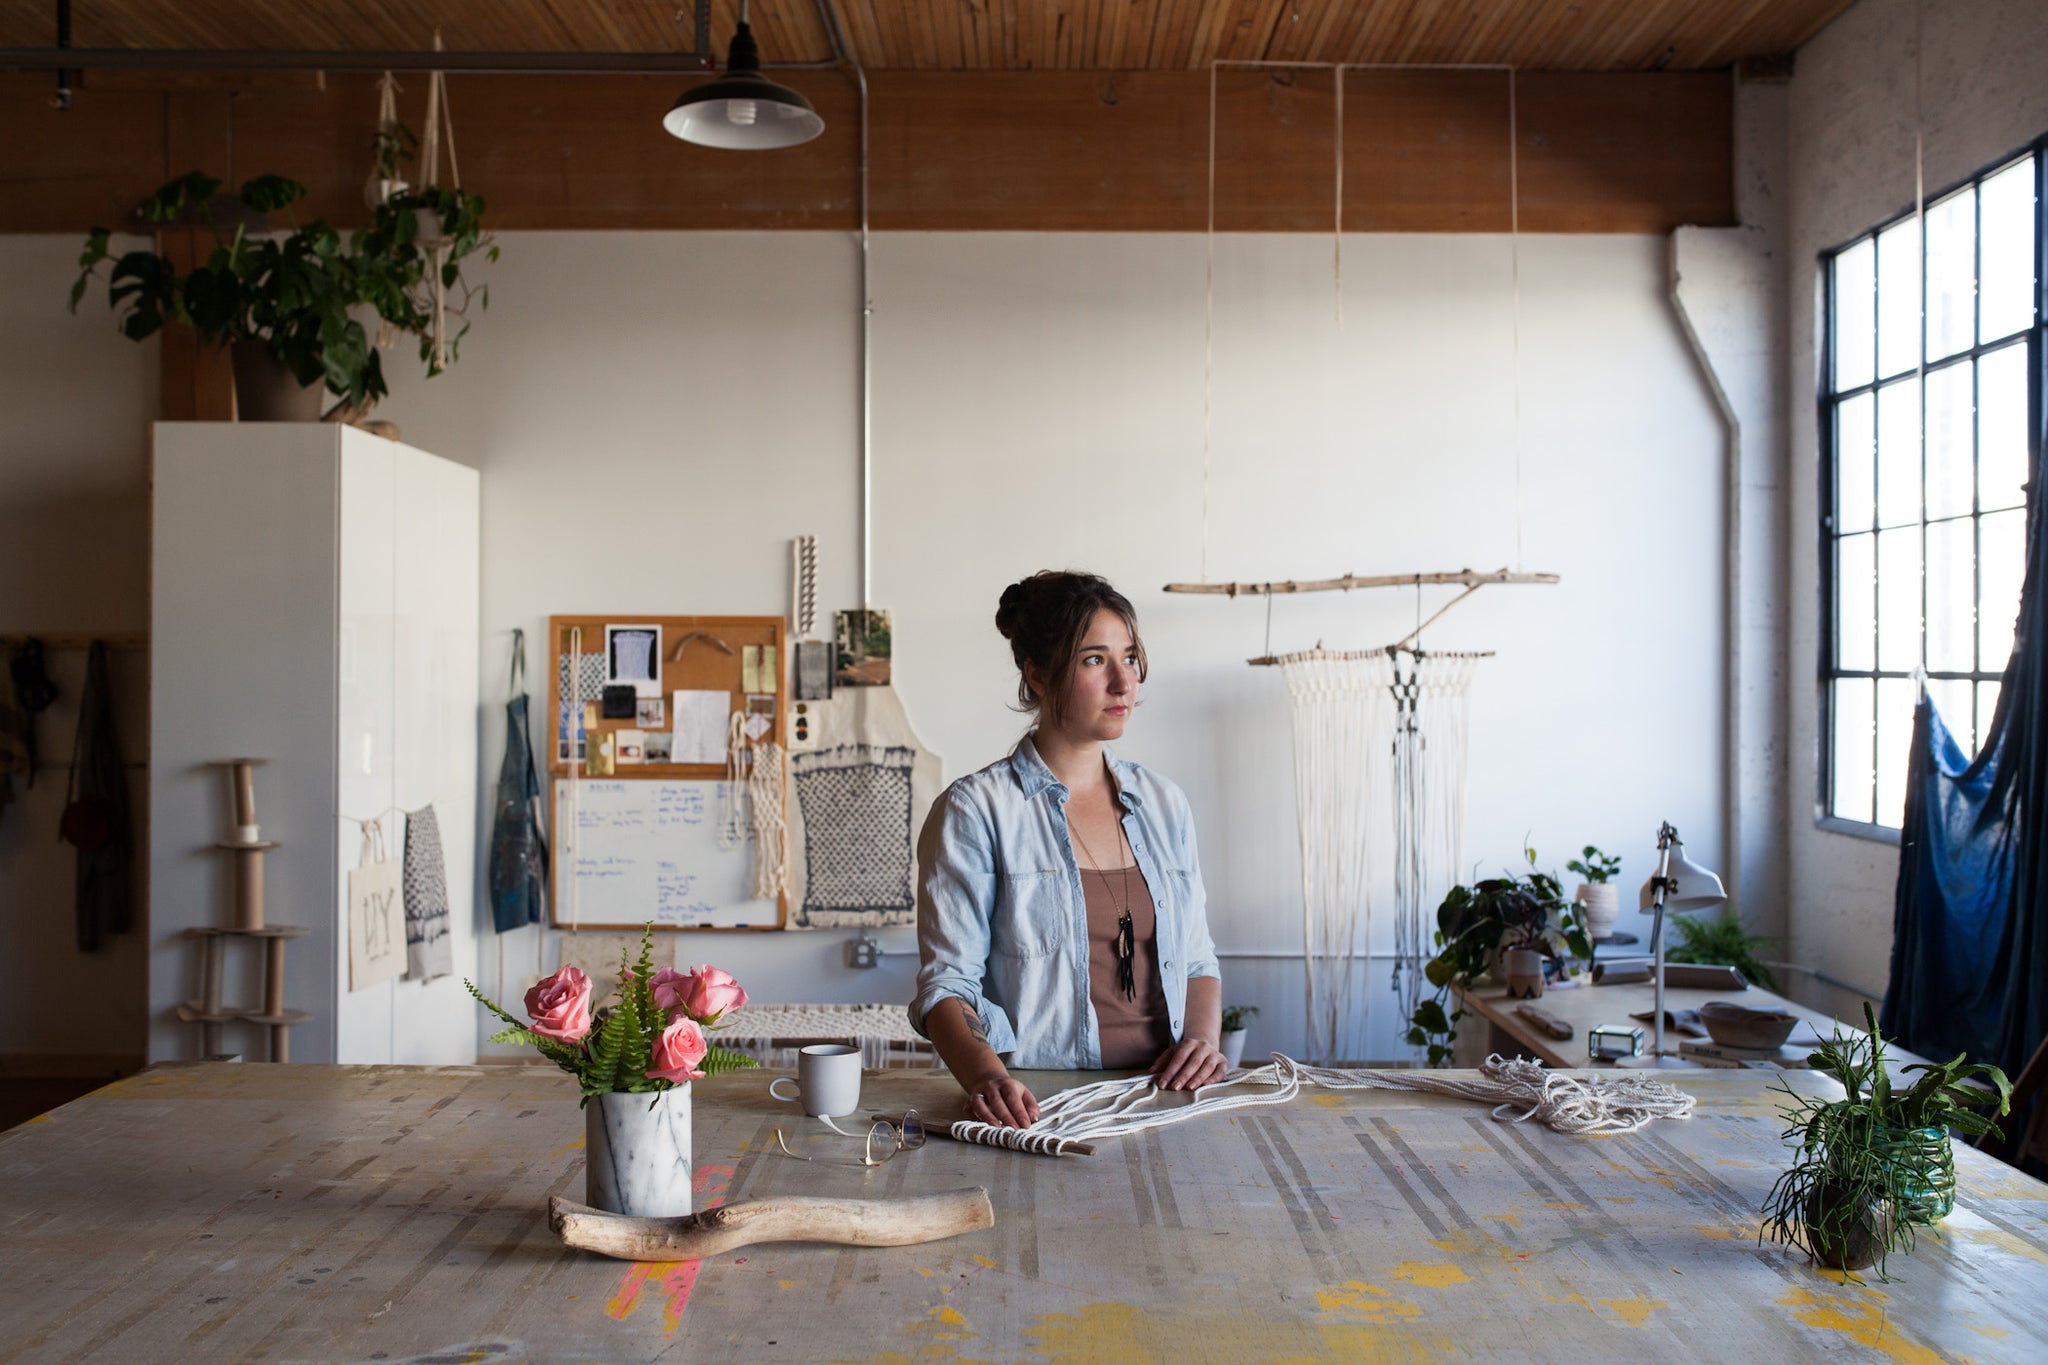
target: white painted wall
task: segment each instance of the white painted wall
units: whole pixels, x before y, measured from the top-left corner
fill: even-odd
[[[1819,478],[1816,406],[1821,294],[1818,255],[1912,205],[1915,185],[1916,23],[1925,45],[1917,85],[1924,122],[1924,175],[1930,195],[2048,132],[2048,7],[2035,0],[1861,0],[1798,52],[1789,108],[1789,487],[1790,638],[1788,689],[1789,906],[1793,957],[1846,982],[1881,993],[1887,983],[1897,846],[1824,830],[1816,825],[1819,797],[1819,613],[1816,554]],[[1854,993],[1794,980],[1804,1002],[1850,1018],[1861,1010]]]
[[[147,424],[156,407],[158,344],[130,342],[114,329],[100,294],[71,316],[64,305],[82,239],[68,236],[0,236],[0,635],[138,633],[147,629]],[[142,1055],[146,1010],[141,988],[146,950],[141,913],[144,842],[137,849],[137,930],[89,955],[77,951],[73,926],[74,849],[56,839],[69,770],[50,766],[0,814],[0,1069],[18,1053],[101,1059]],[[61,696],[38,724],[43,757],[56,764],[69,764],[85,663],[83,652],[50,658]],[[122,746],[131,762],[146,757],[146,657],[126,650],[109,661]],[[131,769],[131,800],[139,841],[146,841],[147,774]],[[115,240],[117,254],[138,239]]]
[[[1489,236],[1347,237],[1339,327],[1328,238],[1249,236],[1218,239],[1208,573],[1223,579],[1509,565],[1562,572],[1559,589],[1488,589],[1430,633],[1431,645],[1498,649],[1475,691],[1468,856],[1483,868],[1511,861],[1526,834],[1555,866],[1586,841],[1624,853],[1630,888],[1646,874],[1656,822],[1672,818],[1710,865],[1724,849],[1723,431],[1666,300],[1665,243],[1654,237],[1535,237],[1522,242],[1522,473],[1517,497],[1509,242]],[[1194,803],[1228,1001],[1262,1005],[1255,1048],[1300,1046],[1300,966],[1230,954],[1286,952],[1301,942],[1290,742],[1279,676],[1243,666],[1266,643],[1263,603],[1163,596],[1160,585],[1202,573],[1204,240],[1150,235],[891,234],[875,239],[875,604],[895,611],[899,685],[912,720],[955,776],[998,758],[1021,731],[1006,648],[990,622],[1002,586],[1041,566],[1084,566],[1110,575],[1137,603],[1156,671],[1124,752],[1175,777]],[[451,373],[427,383],[399,362],[388,414],[413,442],[482,470],[486,791],[503,750],[497,706],[510,630],[565,612],[773,613],[787,609],[789,537],[821,536],[824,608],[859,599],[856,247],[840,234],[525,234],[507,237],[484,315]],[[844,935],[695,935],[679,952],[732,968],[761,1000],[904,1000],[914,960],[860,972],[841,966]],[[1413,627],[1414,595],[1394,592],[1281,601],[1271,620],[1275,648],[1378,645]],[[505,940],[507,1002],[555,951],[529,929]],[[1394,1009],[1380,994],[1360,1054],[1396,1056]]]

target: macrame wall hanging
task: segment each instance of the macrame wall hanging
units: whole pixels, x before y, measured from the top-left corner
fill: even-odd
[[[1307,1050],[1327,1061],[1364,1042],[1367,1010],[1350,1008],[1358,954],[1370,949],[1374,904],[1390,895],[1396,914],[1393,988],[1408,1015],[1421,995],[1421,964],[1430,955],[1433,909],[1458,876],[1462,860],[1469,682],[1479,655],[1423,651],[1422,632],[1487,584],[1556,584],[1557,574],[1522,571],[1523,483],[1520,360],[1518,81],[1513,67],[1488,65],[1453,68],[1500,73],[1506,86],[1511,344],[1513,566],[1490,572],[1460,570],[1257,582],[1212,582],[1209,577],[1210,487],[1213,424],[1218,71],[1227,67],[1330,71],[1334,81],[1332,279],[1337,325],[1343,328],[1344,103],[1347,75],[1379,69],[1379,64],[1224,59],[1210,64],[1207,281],[1201,474],[1200,581],[1167,583],[1166,592],[1266,597],[1268,654],[1248,662],[1283,668],[1292,712],[1303,895]],[[1276,595],[1411,586],[1417,591],[1417,625],[1407,636],[1378,650],[1270,654],[1271,602]],[[1457,586],[1463,590],[1424,620],[1419,599],[1425,586]]]
[[[1409,1019],[1426,989],[1422,965],[1433,953],[1434,910],[1462,874],[1471,680],[1483,653],[1388,651],[1392,664],[1392,835],[1394,859],[1395,954],[1391,985],[1400,1002],[1400,1018]],[[1411,661],[1404,673],[1402,659]]]
[[[1278,661],[1287,685],[1291,711],[1303,910],[1305,1009],[1309,1055],[1324,1062],[1341,1056],[1362,1041],[1363,1013],[1357,1030],[1350,1029],[1357,954],[1369,944],[1374,894],[1370,874],[1384,864],[1387,824],[1380,802],[1389,789],[1394,675],[1391,657],[1383,651],[1334,653],[1318,650],[1284,656]]]
[[[1370,953],[1374,905],[1385,899],[1390,864],[1395,946],[1391,985],[1407,1018],[1422,992],[1422,963],[1432,954],[1432,911],[1455,882],[1462,864],[1470,680],[1482,654],[1427,652],[1403,647],[1364,651],[1314,650],[1278,656],[1290,702],[1302,879],[1305,998],[1308,1051],[1321,1060],[1362,1055],[1371,998],[1353,1002],[1360,953]]]
[[[796,852],[791,880],[791,928],[875,928],[912,924],[915,919],[915,843],[931,805],[943,788],[943,763],[916,733],[893,686],[841,687],[828,699],[807,702],[810,747],[791,755],[794,825],[791,842]]]

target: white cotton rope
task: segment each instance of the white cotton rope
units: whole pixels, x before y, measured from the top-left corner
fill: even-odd
[[[748,745],[742,711],[729,714],[727,752],[726,779],[722,790],[716,832],[719,848],[728,850],[738,847],[747,837],[749,824],[744,807],[744,798],[751,786]]]
[[[784,809],[785,757],[782,747],[770,739],[755,746],[751,755],[747,791],[752,831],[755,842],[753,893],[755,899],[777,899],[788,889],[788,833]]]
[[[1278,662],[1289,691],[1302,883],[1305,1003],[1309,1054],[1324,1061],[1347,1055],[1344,1030],[1354,1027],[1362,1038],[1370,1006],[1353,1015],[1351,1007],[1358,957],[1370,944],[1373,893],[1372,870],[1384,862],[1387,821],[1376,812],[1376,797],[1388,787],[1394,712],[1392,658],[1384,651],[1340,653],[1317,650],[1283,656]]]
[[[1474,1080],[1444,1072],[1334,1069],[1308,1066],[1275,1052],[1271,1064],[1238,1072],[1219,1082],[1195,1090],[1193,1102],[1157,1107],[1164,1094],[1148,1076],[1102,1081],[1055,1093],[1041,1103],[1039,1120],[1026,1129],[1007,1129],[968,1121],[954,1122],[949,1131],[955,1139],[1046,1154],[1065,1155],[1067,1144],[1119,1137],[1219,1113],[1288,1103],[1306,1087],[1340,1090],[1382,1088],[1433,1092],[1493,1105],[1492,1115],[1498,1122],[1535,1122],[1566,1135],[1634,1132],[1659,1118],[1690,1118],[1696,1098],[1652,1077],[1629,1074],[1590,1077],[1549,1070],[1536,1061],[1489,1056]],[[1250,1093],[1216,1093],[1247,1086],[1270,1087]]]
[[[1481,654],[1416,652],[1412,670],[1403,676],[1397,660],[1394,675],[1393,783],[1395,948],[1392,983],[1403,1019],[1411,1018],[1426,989],[1422,966],[1433,953],[1434,909],[1458,880],[1463,865],[1470,685]]]

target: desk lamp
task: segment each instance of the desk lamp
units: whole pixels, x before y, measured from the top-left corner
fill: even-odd
[[[1658,836],[1659,862],[1657,872],[1644,883],[1639,896],[1639,908],[1654,912],[1651,947],[1654,988],[1654,1043],[1649,1058],[1623,1060],[1620,1064],[1653,1067],[1683,1064],[1663,1056],[1665,1005],[1663,922],[1665,912],[1688,913],[1715,907],[1727,900],[1724,886],[1718,875],[1686,858],[1678,831],[1668,821],[1661,824]]]

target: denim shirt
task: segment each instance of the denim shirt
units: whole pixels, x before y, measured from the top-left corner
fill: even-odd
[[[1099,1026],[1091,998],[1085,897],[1065,811],[1069,794],[1026,737],[1010,756],[952,784],[934,805],[919,838],[917,904],[920,969],[909,1021],[925,1037],[925,1016],[942,998],[956,997],[977,1015],[990,1047],[1018,1067],[1096,1069],[1101,1067]],[[1156,907],[1158,968],[1174,1040],[1183,1037],[1188,979],[1220,975],[1208,926],[1194,828],[1186,798],[1173,782],[1105,751],[1122,810],[1121,823]]]

